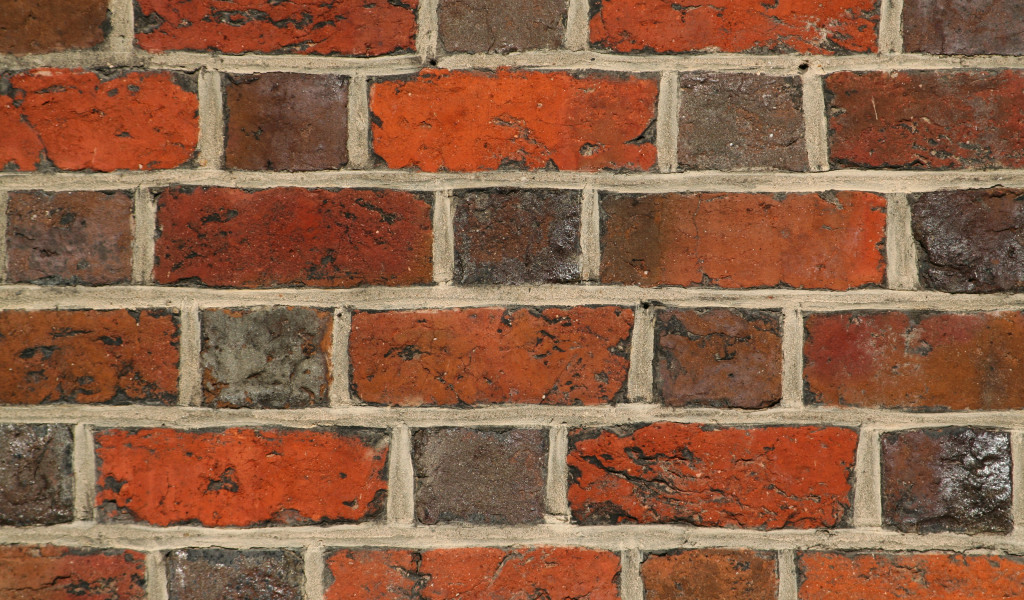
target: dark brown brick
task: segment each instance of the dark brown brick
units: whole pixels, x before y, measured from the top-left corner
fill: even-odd
[[[108,21],[107,0],[0,0],[0,54],[7,53],[19,55],[52,52],[70,49],[84,49],[96,46],[104,41]]]
[[[2,424],[0,428],[0,525],[46,525],[69,522],[73,520],[74,480],[72,469],[72,438],[69,426],[59,425]]]
[[[776,600],[778,588],[777,559],[773,553],[748,550],[704,549],[700,550],[683,550],[648,556],[642,564],[641,571],[644,587],[644,600]]]
[[[904,0],[903,11],[903,29],[904,51],[954,55],[1024,55],[1024,0]]]
[[[136,551],[86,548],[72,548],[48,545],[34,546],[0,545],[0,598],[7,600],[145,600],[147,596],[145,554]]]
[[[217,548],[175,550],[169,553],[165,562],[170,600],[302,600],[304,583],[304,558],[295,550],[237,550]]]
[[[506,53],[516,51],[560,48],[564,34],[567,16],[568,4],[565,0],[508,0],[497,2],[490,0],[439,0],[439,40],[447,52],[459,52],[482,53],[491,52]]]

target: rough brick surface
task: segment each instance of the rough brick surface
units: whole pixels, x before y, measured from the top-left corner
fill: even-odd
[[[348,99],[348,79],[343,76],[317,74],[267,73],[263,74],[228,76],[225,85],[226,139],[225,166],[232,169],[306,171],[339,168],[347,163]]]
[[[459,52],[482,53],[493,52],[504,53],[527,50],[554,50],[561,46],[566,24],[568,5],[564,0],[513,0],[502,2],[494,2],[490,0],[439,0],[439,42],[447,52]]]
[[[129,282],[131,273],[133,199],[126,192],[72,192],[52,193],[33,191],[9,193],[7,239],[8,281],[12,283],[27,283],[69,285],[103,285]]]
[[[87,49],[101,44],[105,38],[105,30],[108,25],[107,0],[0,0],[0,14],[4,15],[0,23],[0,54],[14,54],[18,55],[54,52],[69,49]]]
[[[2,424],[0,428],[0,525],[45,525],[69,522],[73,519],[74,481],[72,470],[72,438],[70,428],[65,425]]]
[[[775,169],[794,171],[807,170],[807,153],[805,145],[801,82],[798,77],[777,77],[755,74],[727,74],[694,73],[680,75],[678,146],[678,161],[681,169],[692,170]]]
[[[786,287],[841,290],[884,284],[885,197],[857,191],[815,194],[719,194],[609,195],[602,198],[601,282],[645,285],[711,285],[725,288]]]
[[[926,533],[945,531],[969,533],[1009,533],[1014,527],[1011,513],[1012,491],[1010,440],[1009,433],[961,427],[940,429],[901,431],[882,434],[881,440],[882,466],[882,510],[886,525],[905,532]]]
[[[62,170],[91,170],[96,171],[165,169],[181,166],[192,158],[198,142],[198,102],[194,87],[194,76],[157,71],[133,72],[112,76],[77,70],[36,69],[0,77],[0,130],[5,134],[0,140],[0,169],[27,171],[55,167]]]
[[[580,223],[581,201],[580,192],[571,190],[520,190],[500,189],[461,192],[454,199],[454,246],[455,250],[454,281],[460,284],[499,284],[504,285],[578,282],[580,278]]]
[[[83,549],[49,546],[13,546],[0,546],[0,597],[10,600],[142,600],[147,599],[145,555],[136,551]]]
[[[236,550],[217,548],[174,550],[166,556],[166,566],[169,600],[303,600],[304,564],[302,555],[294,550]]]
[[[830,162],[836,167],[923,169],[969,168],[974,169],[1024,167],[1024,147],[1020,142],[1024,129],[1024,105],[1019,100],[1024,92],[1024,71],[920,71],[855,73],[838,72],[824,78],[830,133]]]
[[[805,402],[839,406],[897,408],[936,411],[972,409],[979,410],[1006,410],[1024,407],[1024,391],[1018,383],[1019,364],[1024,356],[1024,315],[1018,312],[955,314],[887,312],[842,313],[810,315],[805,319],[804,370]]]
[[[486,308],[399,312],[354,312],[349,343],[353,394],[364,402],[404,406],[512,403],[567,405],[590,405],[614,402],[625,391],[633,316],[632,310],[616,307],[577,307],[573,308],[521,309]]]
[[[696,526],[769,529],[790,528],[805,529],[842,526],[852,500],[852,474],[858,437],[855,430],[833,427],[811,427],[716,428],[697,424],[657,423],[634,430],[582,429],[571,432],[568,460],[572,475],[568,498],[574,520],[585,525],[628,523],[688,523]]]
[[[291,0],[287,2],[255,0],[136,0],[136,45],[152,52],[175,50],[217,51],[232,54],[251,52],[363,56],[375,56],[414,49],[418,0],[405,0],[401,2],[365,2],[358,0],[337,0],[330,2],[315,0]]]
[[[1020,20],[1024,11],[1024,0],[985,0],[966,2],[962,0],[905,0],[902,12],[904,51],[934,54],[999,55],[1024,55],[1024,23]]]
[[[649,555],[642,563],[641,571],[644,587],[644,600],[673,600],[682,599],[719,600],[776,600],[778,587],[777,562],[774,553],[738,550],[707,549],[678,551],[657,555]]]
[[[577,548],[557,548],[541,547],[510,550],[495,548],[439,549],[420,552],[396,549],[344,549],[327,558],[328,584],[325,600],[500,600],[530,598],[544,598],[552,600],[619,600],[619,557],[608,551]]]
[[[719,309],[700,310],[665,310],[658,313],[655,328],[655,356],[654,361],[655,393],[667,406],[708,406],[742,408],[765,408],[781,400],[782,341],[781,334],[781,316],[778,312]]]
[[[430,525],[445,522],[469,522],[479,524],[523,524],[543,522],[548,442],[547,430],[536,429],[486,430],[445,428],[419,430],[413,436],[413,457],[416,476],[415,502],[418,522]]]
[[[122,309],[105,311],[78,310],[74,311],[5,311],[0,313],[0,404],[35,404],[60,402],[130,404],[135,403],[171,404],[177,396],[179,324],[177,316],[163,310],[132,311]]]
[[[429,284],[432,280],[432,240],[431,203],[426,195],[390,190],[338,190],[285,188],[251,191],[232,188],[175,188],[158,193],[158,201],[155,279],[157,283],[196,283],[218,287],[276,287],[280,286],[349,287],[364,285],[400,285]]]
[[[383,509],[386,492],[387,437],[379,431],[332,428],[308,430],[288,429],[237,429],[184,431],[166,429],[130,430],[104,430],[96,432],[97,486],[96,506],[100,507],[100,521],[135,521],[161,526],[188,524],[216,527],[238,526],[322,524],[361,521],[377,516]]]
[[[477,171],[504,168],[579,170],[592,171],[607,168],[647,170],[656,164],[656,149],[652,138],[659,84],[655,79],[613,74],[515,71],[503,68],[495,72],[426,70],[413,79],[375,81],[370,90],[370,107],[373,114],[373,150],[391,169],[414,167],[426,171]]]
[[[210,309],[202,311],[202,348],[200,361],[203,372],[204,405],[222,408],[298,408],[326,405],[329,381],[329,357],[332,335],[332,312],[302,307],[272,307],[252,309]]]
[[[722,52],[844,54],[856,52],[877,52],[878,4],[876,0],[833,0],[822,2],[802,0],[780,4],[753,0],[734,0],[724,3],[716,3],[705,0],[602,0],[592,4],[590,24],[590,42],[595,46],[619,52],[646,52],[673,53],[718,51]]]

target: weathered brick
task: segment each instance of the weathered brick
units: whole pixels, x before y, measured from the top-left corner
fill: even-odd
[[[250,309],[208,309],[201,312],[202,347],[200,361],[203,371],[204,405],[221,408],[298,408],[326,405],[329,381],[329,357],[332,335],[332,312],[303,307],[271,307]]]
[[[158,193],[155,281],[162,284],[193,283],[219,287],[274,287],[281,286],[354,287],[362,285],[403,285],[426,284],[432,282],[432,240],[431,201],[423,194],[386,190],[341,190],[282,188],[254,191],[231,188],[190,188],[174,187]]]
[[[416,477],[415,502],[418,522],[430,525],[445,522],[468,522],[482,524],[522,524],[543,522],[548,442],[548,431],[539,429],[484,430],[460,428],[421,429],[413,435],[413,458]]]
[[[307,171],[339,168],[348,162],[347,137],[348,133],[348,77],[333,75],[285,73],[265,73],[261,74],[228,76],[225,85],[226,137],[225,166],[232,169],[294,171]]]
[[[10,192],[7,219],[8,281],[12,283],[28,283],[70,285],[103,285],[129,282],[132,272],[132,199],[126,192]]]
[[[0,129],[6,133],[0,139],[0,169],[26,171],[55,167],[62,170],[90,170],[97,171],[166,169],[184,165],[192,158],[198,143],[198,105],[194,76],[167,72],[126,72],[115,75],[68,69],[36,69],[27,72],[0,74],[0,108]]]
[[[302,555],[294,550],[238,550],[217,548],[175,550],[169,553],[165,562],[170,600],[303,600],[304,562]]]
[[[0,546],[0,597],[10,600],[141,600],[147,599],[145,557],[143,553],[127,550],[105,550],[48,546],[11,546]]]
[[[1010,443],[1009,433],[962,427],[939,429],[901,431],[885,433],[881,436],[882,473],[882,508],[884,521],[887,526],[906,532],[925,533],[945,531],[969,533],[1008,533],[1014,528],[1011,511],[1012,493]]]
[[[64,425],[1,424],[0,429],[0,525],[46,525],[71,522],[74,515],[74,476],[72,472],[72,438],[70,428]]]
[[[581,197],[577,190],[520,190],[500,189],[458,192],[454,201],[454,242],[455,250],[454,281],[461,284],[482,284],[567,283],[580,281],[580,225]]]
[[[619,52],[655,52],[659,53],[722,52],[841,54],[878,51],[877,40],[879,13],[877,0],[831,0],[827,2],[806,2],[770,3],[758,0],[734,0],[724,3],[716,3],[705,0],[603,0],[591,4],[590,41],[592,45]]]
[[[353,394],[367,403],[405,406],[510,403],[568,405],[591,405],[615,402],[625,391],[634,312],[621,307],[577,307],[573,308],[485,308],[391,312],[354,312],[349,343]]]
[[[1024,71],[968,71],[838,72],[824,78],[829,119],[830,161],[834,167],[925,169],[969,168],[973,169],[1018,168],[1024,166],[1024,145],[1019,141],[1024,132],[1024,104],[1019,101],[1024,92]]]
[[[777,312],[728,309],[707,309],[703,310],[663,310],[658,313],[656,324],[654,371],[656,397],[669,406],[711,406],[755,409],[768,407],[781,400],[781,377],[782,361],[781,314]]]
[[[812,194],[680,194],[646,195],[612,194],[602,198],[601,282],[645,285],[711,285],[725,288],[786,287],[841,290],[883,284],[885,274],[884,247],[886,219],[884,197],[859,191]]]
[[[161,526],[195,524],[209,527],[322,524],[362,521],[373,518],[382,513],[386,494],[387,435],[377,430],[334,429],[235,429],[184,431],[168,429],[106,430],[96,431],[97,487],[96,501],[102,522],[132,521]]]
[[[656,164],[656,149],[652,137],[659,83],[653,78],[612,74],[519,71],[502,68],[495,72],[426,70],[413,79],[379,80],[370,86],[373,150],[392,169],[413,167],[426,171],[477,171],[504,168],[578,170],[591,171],[609,168],[646,171]]]
[[[1021,16],[1024,12],[1024,0],[985,0],[977,2],[965,2],[961,0],[905,0],[902,14],[904,51],[935,54],[976,55],[1024,55],[1024,30],[1021,26]]]
[[[541,547],[517,549],[480,548],[438,549],[419,552],[400,549],[345,549],[328,556],[326,600],[500,600],[543,597],[552,600],[618,600],[620,567],[619,556],[607,551],[578,548]]]
[[[177,315],[164,310],[133,311],[120,309],[104,311],[80,310],[4,311],[0,313],[0,404],[35,404],[61,402],[127,404],[171,404],[177,396],[179,323]]]
[[[417,0],[404,0],[400,2],[364,2],[360,0],[290,0],[286,2],[269,2],[262,0],[135,0],[135,38],[137,46],[152,52],[178,50],[215,51],[232,54],[248,52],[365,56],[377,56],[394,52],[411,51],[415,46]]]
[[[806,402],[837,406],[875,407],[938,411],[949,410],[1004,410],[1024,407],[1024,389],[1018,384],[1018,366],[1024,356],[1024,315],[1018,312],[1004,312],[957,314],[888,312],[847,312],[809,315],[805,320],[804,373]]]
[[[644,587],[644,600],[675,600],[681,598],[707,600],[776,600],[778,588],[777,559],[773,553],[743,550],[703,549],[674,551],[664,554],[650,555],[642,562],[641,571]]]
[[[659,423],[635,429],[580,429],[571,432],[567,461],[572,474],[568,497],[574,520],[585,525],[628,523],[684,523],[707,527],[734,527],[768,529],[792,528],[803,529],[843,526],[852,500],[852,478],[858,435],[855,430],[835,427],[809,427],[718,428],[699,424]]]
[[[4,15],[0,23],[0,54],[7,53],[19,55],[44,53],[72,49],[85,49],[100,45],[104,40],[108,22],[107,0],[0,0],[0,14]]]
[[[439,42],[447,52],[486,53],[490,52],[505,53],[524,50],[557,49],[561,46],[564,34],[568,8],[567,2],[560,0],[511,0],[503,2],[495,2],[488,0],[439,0]]]

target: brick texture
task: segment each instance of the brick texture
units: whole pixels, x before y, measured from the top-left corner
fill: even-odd
[[[236,550],[216,548],[176,550],[169,553],[165,560],[168,584],[169,600],[299,600],[303,599],[304,567],[302,555],[294,550]]]
[[[903,7],[903,51],[936,54],[975,55],[1024,55],[1024,30],[1020,22],[1020,15],[1024,13],[1024,3],[1020,0],[987,0],[980,2],[964,2],[957,0],[905,0]]]
[[[107,0],[1,0],[0,12],[5,17],[0,23],[0,53],[17,55],[47,53],[69,49],[87,49],[101,44],[105,38],[105,30],[108,25]]]
[[[482,53],[490,52],[505,53],[517,51],[555,49],[561,46],[564,34],[568,7],[567,2],[559,0],[516,0],[504,2],[492,2],[488,0],[439,0],[439,41],[447,52],[459,52]]]
[[[702,600],[776,600],[778,588],[777,560],[772,553],[743,550],[710,549],[677,551],[664,554],[650,555],[643,561],[641,571],[644,587],[644,600],[675,600],[679,598],[698,598]]]
[[[40,425],[6,424],[0,426],[0,456],[4,457],[0,465],[0,525],[48,525],[70,522],[73,517],[74,476],[71,470],[72,438],[70,429],[65,425]]]
[[[143,600],[147,599],[145,555],[139,552],[127,550],[105,550],[51,546],[9,546],[0,546],[0,596],[14,600],[65,600],[69,598],[76,600]]]

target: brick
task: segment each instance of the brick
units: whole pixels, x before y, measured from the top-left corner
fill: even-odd
[[[855,430],[835,427],[800,427],[720,428],[698,424],[658,423],[633,429],[579,429],[571,432],[568,459],[571,477],[568,499],[573,518],[582,525],[629,523],[684,523],[705,527],[775,529],[786,528],[805,529],[844,526],[852,500],[852,478],[858,435]]]
[[[912,598],[925,600],[1001,600],[1015,597],[1015,590],[1024,589],[1024,561],[1015,556],[950,554],[942,553],[911,554],[867,553],[822,553],[798,553],[799,597],[803,600],[871,600],[894,598]]]
[[[26,171],[45,169],[106,171],[163,169],[184,166],[192,159],[198,143],[198,102],[195,90],[195,76],[159,71],[112,74],[62,69],[37,69],[25,72],[0,74],[1,89],[7,94],[0,93],[0,129],[6,133],[0,140],[0,169]]]
[[[552,600],[618,600],[620,567],[619,557],[609,551],[578,548],[539,547],[515,549],[485,548],[464,548],[418,551],[398,549],[344,549],[328,556],[326,600],[506,600],[510,598],[548,598]]]
[[[499,284],[503,285],[580,282],[580,216],[582,200],[579,192],[570,190],[521,190],[499,189],[457,192],[454,202],[454,282],[461,284]]]
[[[590,43],[596,47],[619,52],[646,52],[666,53],[719,52],[846,54],[878,51],[877,38],[879,12],[877,0],[835,0],[824,2],[769,3],[757,0],[736,0],[725,3],[715,3],[704,0],[602,0],[592,5],[590,24]]]
[[[408,52],[414,49],[418,0],[367,3],[360,0],[335,0],[331,2],[316,0],[291,0],[287,2],[268,2],[262,0],[135,0],[135,39],[138,46],[151,52],[178,50],[215,51],[230,54],[250,52],[361,56],[377,56],[397,52]]]
[[[354,312],[349,343],[353,394],[366,403],[401,406],[468,405],[499,403],[566,405],[594,405],[615,402],[625,393],[634,312],[620,307],[577,307],[573,308],[483,308],[397,312]]]
[[[882,511],[886,526],[905,532],[920,533],[945,532],[976,533],[1008,533],[1014,528],[1011,511],[1012,493],[1010,442],[1009,433],[964,427],[953,427],[941,429],[915,430],[884,433],[881,437],[882,471]]]
[[[1018,312],[971,313],[963,314],[884,312],[848,312],[810,315],[805,319],[804,368],[805,403],[823,405],[890,408],[930,411],[961,410],[1006,410],[1024,407],[1024,392],[1015,373],[1024,353],[1024,316]]]
[[[478,171],[505,168],[597,171],[601,169],[648,170],[656,164],[656,148],[652,140],[659,84],[652,78],[613,74],[518,71],[500,67],[496,72],[424,70],[415,78],[373,81],[370,91],[373,150],[391,169],[416,168],[425,171]]]
[[[172,404],[177,397],[179,325],[178,315],[165,310],[79,310],[3,311],[0,315],[0,387],[0,404],[80,403],[85,404]]]
[[[679,598],[698,598],[702,600],[776,600],[778,591],[777,560],[774,553],[744,550],[703,549],[699,550],[682,550],[656,555],[650,555],[642,562],[641,571],[645,593],[644,600],[675,600]]]
[[[0,424],[0,525],[48,525],[71,522],[74,516],[74,476],[72,470],[72,439],[70,427],[61,425]]]
[[[250,309],[208,309],[201,312],[202,347],[200,361],[203,371],[203,406],[222,408],[299,408],[328,405],[327,391],[330,382],[329,369],[329,355],[332,337],[332,312],[302,307],[270,307]]]
[[[678,162],[681,169],[692,170],[776,169],[794,171],[806,171],[808,166],[804,135],[801,83],[799,77],[777,77],[755,74],[727,74],[693,73],[680,75],[678,143]]]
[[[106,31],[109,26],[107,6],[107,0],[0,0],[0,12],[5,18],[0,23],[0,54],[13,54],[17,55],[36,54],[66,50],[92,48],[104,42]]]
[[[9,545],[0,547],[0,596],[12,600],[66,600],[70,598],[77,600],[143,600],[147,599],[145,555],[139,552],[127,550],[104,550],[50,546],[25,546]]]
[[[1010,292],[1024,290],[1024,245],[1017,232],[1024,226],[1024,190],[997,188],[981,190],[949,190],[911,196],[913,234],[922,251],[918,256],[920,280],[924,287],[946,292]]]
[[[907,71],[901,72],[835,73],[824,78],[830,133],[830,161],[833,166],[843,168],[960,169],[1021,168],[1024,164],[1024,149],[1019,140],[1024,133],[1024,105],[1018,101],[1024,91],[1024,71]]]
[[[327,524],[370,520],[382,514],[386,495],[387,437],[382,431],[329,428],[307,430],[234,428],[230,429],[184,431],[168,429],[102,430],[95,433],[98,484],[96,500],[102,522],[140,522],[160,526],[194,524],[208,527]]]
[[[415,501],[417,521],[428,525],[451,522],[505,525],[543,523],[548,443],[548,431],[539,429],[482,430],[460,428],[420,429],[412,437],[414,469],[416,476]]]
[[[658,312],[655,328],[655,356],[654,360],[655,396],[667,405],[680,407],[707,406],[754,409],[770,407],[781,400],[782,341],[780,312],[726,309],[704,309],[700,310],[664,310]]]
[[[261,74],[228,76],[225,82],[226,139],[225,166],[232,169],[294,171],[337,169],[348,162],[347,142],[348,128],[348,77],[333,75],[282,73]]]
[[[439,0],[439,40],[445,51],[450,52],[488,53],[492,52],[505,53],[528,50],[554,50],[561,46],[567,18],[568,4],[561,0],[514,0],[497,3],[486,0]]]
[[[335,288],[368,285],[411,285],[432,283],[432,201],[424,194],[390,190],[344,190],[281,188],[254,191],[231,188],[193,188],[175,187],[158,192],[156,259],[154,277],[157,283],[253,288],[287,286],[305,286]]]
[[[175,550],[167,554],[166,564],[169,600],[303,600],[304,562],[302,555],[294,550],[238,550],[217,548]]]
[[[886,221],[886,199],[880,195],[858,192],[839,192],[812,194],[679,194],[645,195],[613,194],[602,197],[601,280],[605,284],[709,286],[728,288],[786,287],[839,290],[882,285],[885,280],[884,244]]]
[[[903,8],[903,46],[905,52],[959,55],[1024,55],[1024,31],[1020,24],[1020,17],[1024,12],[1024,0],[990,0],[969,3],[958,0],[905,0]]]
[[[33,191],[10,193],[7,217],[8,282],[65,285],[101,285],[125,283],[131,280],[132,228],[133,199],[125,192],[73,192],[51,193]]]

